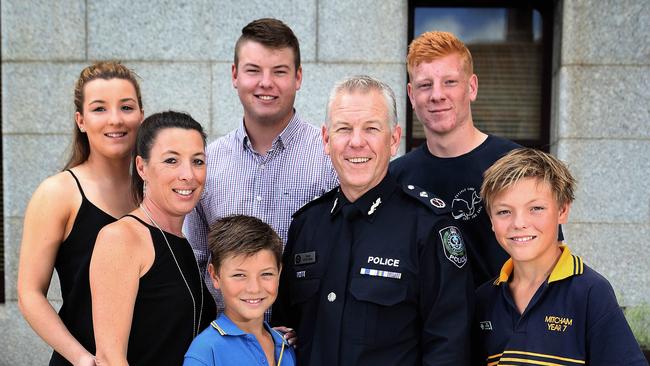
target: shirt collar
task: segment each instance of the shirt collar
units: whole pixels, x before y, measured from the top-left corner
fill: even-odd
[[[568,278],[572,276],[582,274],[584,270],[584,263],[580,257],[572,254],[569,248],[565,245],[561,243],[560,248],[562,252],[549,277],[546,283],[550,283]],[[494,285],[499,285],[503,283],[507,283],[514,268],[512,258],[509,258],[504,264],[501,269],[499,277],[494,281]]]
[[[294,108],[293,114],[284,130],[273,140],[272,147],[274,149],[278,148],[283,149],[294,141],[299,132],[300,123],[302,120]],[[244,121],[243,117],[235,133],[236,139],[241,143],[244,148],[253,149],[244,124]]]
[[[344,206],[348,204],[354,206],[363,217],[372,222],[377,213],[395,190],[398,187],[397,184],[390,174],[387,174],[378,185],[371,189],[351,204],[339,187],[335,200],[331,209],[331,216],[334,217],[339,213]]]
[[[223,336],[244,336],[248,334],[237,327],[237,325],[230,320],[223,312],[217,319],[211,322],[211,326],[216,329],[219,334]],[[270,333],[276,346],[281,346],[284,342],[285,347],[289,346],[288,342],[284,338],[282,334],[275,330],[264,320],[264,326],[266,330]]]
[[[216,320],[211,323],[211,326],[217,330],[222,336],[225,335],[238,336],[248,334],[239,329],[223,312]]]

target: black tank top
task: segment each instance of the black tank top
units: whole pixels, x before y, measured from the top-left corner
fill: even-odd
[[[199,322],[200,316],[199,332],[207,327],[216,316],[216,306],[200,275],[194,255],[189,242],[184,238],[165,232],[169,247],[159,229],[150,225],[133,215],[125,215],[135,219],[148,228],[151,235],[155,253],[154,261],[148,272],[140,278],[138,292],[136,298],[128,345],[127,358],[130,365],[182,365],[184,355],[193,339],[193,322]],[[194,307],[187,287],[180,273],[179,268],[183,273],[195,299]],[[176,258],[178,267],[170,252],[170,246]],[[201,294],[203,289],[203,302]]]
[[[57,255],[54,267],[59,277],[63,303],[59,315],[66,327],[77,340],[91,353],[95,355],[95,346],[92,323],[91,300],[89,281],[89,264],[98,233],[104,226],[117,220],[100,209],[88,200],[77,177],[71,170],[66,170],[72,175],[76,182],[82,197],[82,201],[70,233],[60,246]],[[66,359],[54,351],[50,361],[49,365],[71,365]]]

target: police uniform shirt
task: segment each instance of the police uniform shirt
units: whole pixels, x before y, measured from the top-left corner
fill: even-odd
[[[322,365],[468,365],[469,326],[473,307],[473,284],[461,233],[448,215],[448,209],[442,200],[414,186],[400,188],[388,174],[382,182],[351,204],[340,191],[334,190],[307,205],[294,215],[284,256],[279,295],[273,310],[274,324],[294,327],[299,337],[297,355],[299,364],[315,366]]]
[[[502,265],[509,257],[497,242],[491,229],[491,224],[480,196],[480,188],[483,181],[483,173],[497,160],[508,152],[520,146],[513,142],[490,134],[485,141],[473,150],[458,157],[442,158],[433,155],[424,144],[390,163],[390,170],[399,183],[413,184],[435,193],[449,205],[457,226],[461,229],[467,240],[468,250],[476,287],[497,276]]]
[[[492,283],[486,283],[477,290],[477,314],[473,328],[476,338],[476,364],[499,365],[648,365],[618,305],[612,287],[606,279],[583,263],[580,257],[572,255],[568,247],[561,245],[562,253],[547,281],[541,285],[524,311],[520,316],[507,285],[514,267],[511,259],[505,263],[498,278]]]

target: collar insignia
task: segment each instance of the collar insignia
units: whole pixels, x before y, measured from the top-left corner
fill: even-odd
[[[338,197],[337,196],[332,207],[330,213],[334,213],[333,212],[335,209],[337,205],[338,201]]]
[[[371,206],[368,212],[368,215],[372,215],[376,210],[377,208],[381,203],[381,199],[380,197],[376,199]]]

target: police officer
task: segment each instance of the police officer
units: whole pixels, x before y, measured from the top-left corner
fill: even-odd
[[[397,123],[394,93],[386,84],[366,76],[344,79],[333,88],[328,105],[326,126],[322,129],[325,151],[331,158],[340,180],[340,187],[307,204],[294,215],[285,251],[279,294],[273,313],[274,323],[294,327],[299,335],[298,363],[305,365],[469,365],[469,325],[473,308],[473,285],[463,238],[450,216],[448,206],[432,194],[410,185],[401,188],[387,172],[390,158],[396,153],[400,142],[401,130]]]

